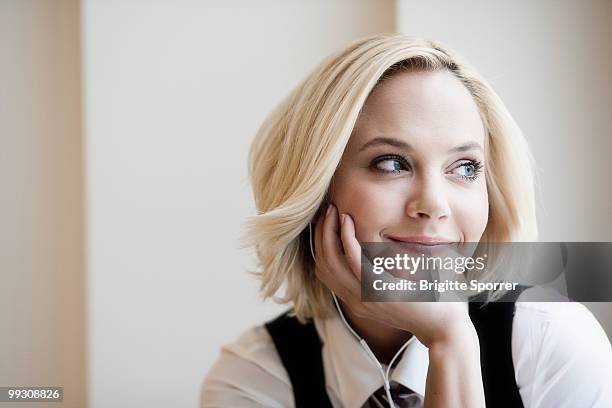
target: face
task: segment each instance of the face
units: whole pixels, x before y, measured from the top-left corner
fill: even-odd
[[[340,212],[350,214],[354,220],[356,237],[359,242],[388,242],[392,241],[433,242],[478,242],[486,228],[488,217],[488,199],[484,163],[484,129],[477,106],[468,90],[453,74],[447,71],[433,72],[404,72],[396,74],[379,84],[369,96],[360,115],[330,187],[329,196]]]

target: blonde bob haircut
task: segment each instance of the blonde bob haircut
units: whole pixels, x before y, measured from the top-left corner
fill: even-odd
[[[379,34],[358,40],[325,60],[280,103],[263,122],[252,143],[249,156],[249,174],[258,213],[247,221],[244,244],[254,248],[258,259],[261,297],[265,300],[271,297],[278,303],[292,303],[295,316],[302,322],[314,317],[325,318],[332,304],[330,291],[317,279],[309,241],[309,223],[313,221],[324,201],[333,176],[339,164],[359,114],[368,96],[379,82],[397,72],[409,70],[426,71],[448,70],[462,82],[472,95],[479,109],[485,131],[485,163],[489,205],[489,219],[480,242],[510,242],[535,240],[537,235],[534,192],[533,160],[523,134],[498,96],[484,78],[460,56],[439,42],[400,34]],[[279,298],[275,294],[286,283],[285,295]]]

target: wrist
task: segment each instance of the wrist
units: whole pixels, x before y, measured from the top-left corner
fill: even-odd
[[[450,349],[458,348],[465,351],[474,350],[479,351],[479,341],[477,333],[473,324],[469,318],[465,320],[455,320],[445,326],[444,330],[440,331],[435,337],[431,339],[428,346],[429,348]]]
[[[485,407],[485,400],[480,361],[480,351],[478,338],[476,332],[468,327],[462,327],[446,338],[436,340],[429,346],[429,367],[426,392],[426,406]],[[429,392],[429,400],[427,401],[427,392]]]

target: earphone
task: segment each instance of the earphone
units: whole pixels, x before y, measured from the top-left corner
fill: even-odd
[[[335,305],[344,324],[358,341],[367,354],[373,361],[378,368],[383,378],[385,391],[387,396],[387,401],[390,408],[395,408],[395,405],[392,399],[390,390],[389,375],[390,370],[395,360],[409,344],[413,341],[415,337],[414,335],[407,341],[404,344],[393,357],[385,372],[382,366],[368,345],[365,339],[361,338],[349,324],[346,319],[340,307],[335,293],[330,289]],[[310,251],[313,259],[316,265],[316,258],[314,252],[314,247],[312,237],[312,221],[309,224],[309,235]]]

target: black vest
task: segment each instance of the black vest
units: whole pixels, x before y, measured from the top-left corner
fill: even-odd
[[[515,379],[514,365],[512,359],[511,342],[512,324],[514,313],[515,301],[524,287],[520,291],[508,292],[502,301],[488,303],[476,302],[469,302],[469,314],[479,337],[481,366],[486,403],[487,408],[505,407],[524,408]],[[275,345],[282,362],[286,369],[293,389],[296,408],[308,408],[312,407],[331,408],[332,406],[326,391],[321,351],[321,341],[312,321],[304,325],[300,324],[295,317],[288,317],[289,310],[265,324]]]

